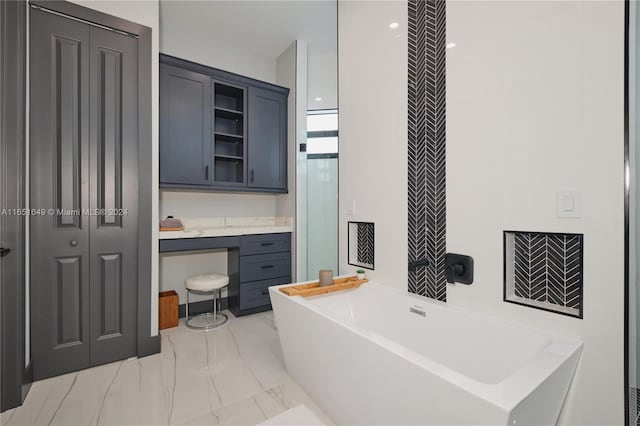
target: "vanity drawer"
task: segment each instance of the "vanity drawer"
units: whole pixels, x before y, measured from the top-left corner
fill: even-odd
[[[282,253],[276,253],[246,256],[240,256],[240,282],[247,282],[263,280],[279,277],[287,277],[291,275],[291,252],[284,252]]]
[[[240,255],[243,256],[290,251],[291,247],[291,233],[278,233],[276,234],[270,234],[250,235],[242,236],[240,240]]]
[[[291,282],[290,277],[282,277],[273,279],[240,284],[240,300],[239,304],[241,310],[248,309],[271,304],[269,294],[268,287],[283,284],[287,284]]]

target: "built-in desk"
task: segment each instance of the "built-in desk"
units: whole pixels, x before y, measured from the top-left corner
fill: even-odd
[[[228,308],[234,315],[239,316],[270,310],[271,306],[268,290],[268,286],[291,283],[291,228],[283,226],[273,226],[269,227],[256,227],[208,229],[190,231],[160,232],[159,253],[221,249],[228,249],[228,273],[230,281],[228,289]]]

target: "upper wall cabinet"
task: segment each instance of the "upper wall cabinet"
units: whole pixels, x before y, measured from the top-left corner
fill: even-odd
[[[224,191],[267,192],[287,193],[287,100],[289,89],[190,62],[166,55],[160,55],[160,187],[170,189],[190,189]]]
[[[249,109],[251,116],[248,127],[249,149],[248,154],[249,176],[249,188],[273,188],[287,190],[287,144],[281,142],[287,139],[287,128],[286,118],[287,108],[287,99],[278,93],[260,88],[249,87]]]
[[[210,94],[211,80],[209,76],[173,66],[164,64],[161,66],[160,89],[161,96],[160,117],[160,182],[170,184],[196,185],[200,186],[209,184],[209,175],[211,147],[210,141],[211,115],[209,111],[211,107],[211,98]]]

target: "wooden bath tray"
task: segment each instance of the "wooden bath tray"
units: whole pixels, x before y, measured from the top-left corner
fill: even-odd
[[[280,288],[280,291],[289,296],[301,296],[306,297],[319,295],[339,291],[345,290],[358,287],[362,284],[368,282],[368,279],[358,280],[356,276],[353,276],[335,279],[331,285],[321,287],[318,281],[305,284],[291,286]]]

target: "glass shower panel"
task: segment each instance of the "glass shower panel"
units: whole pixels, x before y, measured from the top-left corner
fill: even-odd
[[[308,112],[307,121],[307,136],[305,150],[305,159],[300,164],[304,164],[305,170],[305,181],[299,183],[305,187],[305,194],[301,199],[306,219],[306,253],[304,265],[306,272],[305,279],[310,280],[316,280],[320,269],[330,269],[334,271],[334,275],[338,273],[338,116],[337,110],[316,110]]]
[[[334,271],[334,276],[338,271],[338,259],[337,255],[338,245],[338,224],[337,220],[338,204],[337,190],[338,186],[338,158],[313,158],[307,160],[308,173],[307,216],[308,214],[307,245],[307,268],[309,280],[317,278],[320,269],[330,269]]]

